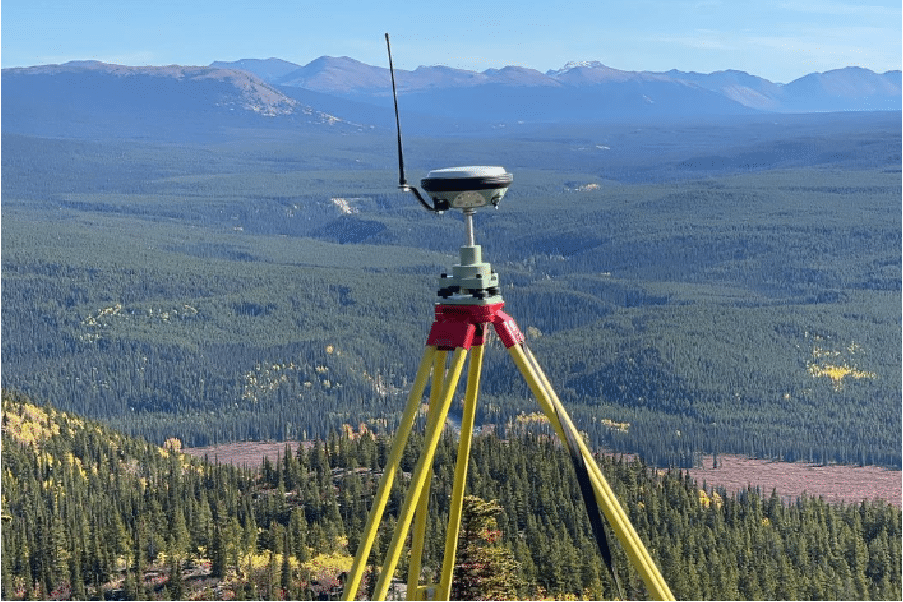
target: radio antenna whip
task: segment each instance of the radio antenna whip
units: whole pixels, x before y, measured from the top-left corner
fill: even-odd
[[[448,208],[438,204],[431,205],[427,203],[418,190],[414,187],[410,186],[407,182],[404,170],[402,138],[397,95],[392,57],[389,37],[389,33],[385,33],[391,78],[397,131],[397,144],[399,175],[399,189],[412,192],[422,206],[431,212],[442,213]]]

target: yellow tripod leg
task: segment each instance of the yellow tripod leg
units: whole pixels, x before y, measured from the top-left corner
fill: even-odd
[[[416,416],[437,350],[435,346],[428,346],[425,350],[409,395],[408,401],[394,443],[369,515],[368,520],[343,592],[343,600],[353,600],[356,595],[369,555],[373,545],[395,476]]]
[[[632,563],[636,567],[653,598],[660,600],[674,600],[673,595],[668,587],[610,487],[583,440],[578,435],[575,439],[588,470],[596,498]],[[518,343],[508,349],[512,357],[562,441],[567,442],[564,427],[576,433],[574,426],[538,363],[531,353]]]
[[[460,528],[463,502],[476,409],[484,347],[480,345],[473,347],[468,371],[467,382],[454,480],[440,583],[434,597],[435,600],[450,600],[451,588],[457,545],[458,535]]]
[[[408,573],[408,586],[406,599],[413,601],[422,600],[422,588],[420,584],[420,578],[422,570],[422,560],[428,515],[428,507],[432,470],[426,475],[426,482],[419,498],[415,513]]]
[[[581,436],[577,441],[585,462],[595,483],[597,498],[601,494],[608,503],[601,505],[620,540],[629,539],[633,544],[625,547],[635,566],[641,567],[640,571],[649,590],[656,599],[665,600],[675,599],[668,586],[618,500]],[[577,431],[538,362],[529,350],[525,348],[525,353],[539,377],[551,395],[551,400],[561,417],[573,432]],[[655,581],[657,585],[653,587],[649,585],[649,580]]]
[[[443,387],[438,424],[431,432],[427,432],[420,458],[411,479],[411,483],[397,522],[394,535],[374,593],[374,599],[383,600],[387,593],[389,585],[401,554],[401,550],[411,524],[413,513],[426,479],[426,474],[430,471],[434,455],[449,408],[468,352],[463,348],[456,348],[452,359],[450,368]]]
[[[420,494],[419,500],[415,514],[411,550],[411,558],[409,566],[407,600],[421,600],[420,581],[421,566],[428,515],[428,506],[432,472],[431,468],[426,476],[426,482]],[[426,432],[432,432],[436,427],[440,411],[440,398],[442,394],[447,351],[438,351],[434,365],[429,403],[429,411],[427,419]]]

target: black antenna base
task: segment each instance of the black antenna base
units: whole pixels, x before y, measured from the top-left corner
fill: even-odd
[[[448,202],[443,200],[434,201],[432,205],[426,201],[417,188],[414,187],[407,184],[398,185],[400,190],[412,193],[423,207],[429,211],[439,214],[446,212],[450,207]]]

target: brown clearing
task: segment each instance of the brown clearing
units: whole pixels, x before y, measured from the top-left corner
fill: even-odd
[[[864,500],[881,499],[901,508],[901,490],[903,486],[903,472],[873,466],[821,465],[797,462],[793,463],[752,459],[737,455],[718,454],[719,468],[712,468],[712,456],[703,456],[701,466],[687,471],[701,488],[704,480],[709,489],[723,487],[729,495],[749,487],[759,487],[762,495],[768,498],[773,488],[786,504],[805,494],[811,497],[821,497],[831,503],[858,503]],[[284,453],[286,443],[243,442],[202,448],[187,448],[182,451],[200,459],[206,455],[211,463],[215,458],[221,463],[257,468],[267,456],[274,462]],[[297,450],[298,442],[290,442],[293,452]]]
[[[299,443],[298,441],[278,443],[256,442],[243,442],[196,448],[184,448],[180,451],[200,459],[206,458],[211,463],[217,461],[222,464],[230,464],[234,466],[256,469],[262,464],[264,458],[268,457],[273,463],[284,455],[286,446],[290,444],[293,455],[297,450]],[[312,444],[304,443],[305,448],[309,448]]]
[[[874,466],[822,465],[798,462],[793,463],[750,459],[743,456],[718,454],[719,468],[712,468],[712,456],[703,456],[701,467],[688,470],[690,475],[701,487],[704,479],[708,488],[724,487],[728,494],[751,487],[759,487],[763,496],[769,497],[773,488],[785,502],[793,501],[804,493],[810,497],[821,497],[829,503],[857,503],[867,500],[881,499],[901,508],[901,488],[903,484],[903,472]]]

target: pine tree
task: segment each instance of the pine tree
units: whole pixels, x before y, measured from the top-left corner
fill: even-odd
[[[11,530],[3,528],[2,537],[2,554],[0,554],[0,566],[2,566],[2,577],[0,577],[0,599],[7,600],[11,598],[13,589],[12,560],[13,548],[8,544],[12,538],[8,536]]]
[[[288,531],[286,531],[284,536],[283,551],[281,555],[281,577],[280,581],[282,589],[287,592],[292,588],[293,584],[292,571],[290,559],[290,536]]]
[[[190,527],[190,550],[192,555],[196,557],[205,554],[210,555],[214,526],[213,516],[208,498],[207,489],[201,489],[199,498],[195,506]]]
[[[223,539],[222,530],[218,521],[214,527],[212,540],[209,551],[209,555],[211,563],[211,576],[221,578],[225,576],[226,556],[225,545]]]
[[[300,562],[306,562],[309,556],[307,546],[307,533],[308,527],[304,515],[304,511],[299,508],[295,508],[291,511],[290,518],[289,531],[292,546],[291,551],[295,557]]]
[[[223,566],[225,572],[231,567],[240,572],[240,562],[241,558],[240,545],[242,534],[242,529],[236,516],[232,515],[222,521],[223,523],[220,529],[220,536],[222,540]]]
[[[268,556],[268,560],[266,574],[266,587],[267,599],[272,600],[276,599],[277,592],[279,589],[280,578],[278,577],[279,571],[275,554],[271,550]]]
[[[245,559],[248,567],[248,577],[252,572],[251,562],[253,557],[257,552],[258,529],[253,512],[250,507],[249,502],[246,502],[245,519],[245,524],[241,536],[241,550],[243,550]]]
[[[180,507],[178,505],[171,509],[172,517],[170,521],[169,534],[167,545],[167,550],[170,557],[176,558],[180,561],[185,559],[190,539],[190,535],[186,523],[185,516]]]
[[[80,556],[76,553],[70,563],[70,576],[71,598],[77,600],[86,598],[85,584],[80,561]]]
[[[136,576],[136,571],[132,568],[127,566],[125,576],[123,588],[126,598],[130,600],[139,600],[139,593]]]
[[[464,500],[451,596],[455,600],[471,600],[484,599],[503,600],[508,599],[519,589],[516,581],[517,567],[511,551],[499,543],[501,534],[497,527],[496,515],[503,509],[496,501],[487,502],[475,496],[466,496]]]
[[[171,560],[170,571],[170,575],[168,584],[169,592],[172,598],[172,599],[179,600],[184,598],[184,587],[181,563],[180,559],[174,556]]]

